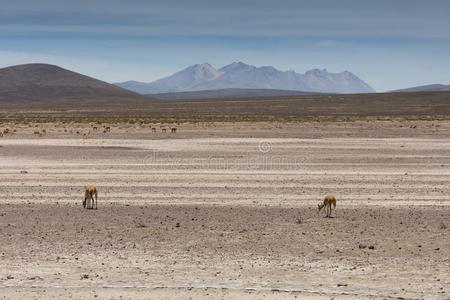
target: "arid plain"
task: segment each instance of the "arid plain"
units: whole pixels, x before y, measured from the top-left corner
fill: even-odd
[[[0,297],[7,299],[42,298],[65,298],[134,299],[138,298],[195,299],[364,299],[449,299],[450,292],[450,121],[391,120],[357,120],[350,122],[182,122],[175,124],[40,122],[3,121],[1,130],[9,129],[0,140]],[[99,210],[86,210],[82,208],[83,186],[96,183],[99,191]],[[326,193],[336,194],[338,201],[334,218],[328,219],[317,212],[317,205]]]

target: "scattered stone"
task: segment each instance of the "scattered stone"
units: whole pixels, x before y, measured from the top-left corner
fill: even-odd
[[[39,276],[31,276],[33,277],[28,277],[27,280],[44,280]]]
[[[178,227],[176,228],[180,227],[180,223],[176,223],[176,226],[174,227]]]
[[[82,274],[81,276],[81,280],[86,279],[90,278],[89,277],[89,275],[87,274]]]
[[[142,222],[139,222],[136,224],[136,228],[145,228],[148,226]]]
[[[15,278],[11,275],[7,275],[6,278],[6,279],[10,280]]]
[[[21,170],[20,173],[23,174],[28,174],[28,171],[24,170]]]
[[[359,249],[363,249],[367,248],[367,245],[363,244],[359,244]]]
[[[373,250],[375,249],[375,246],[374,245],[370,245],[368,248],[368,249]]]
[[[339,283],[338,282],[337,287],[346,287],[349,285],[345,283]]]

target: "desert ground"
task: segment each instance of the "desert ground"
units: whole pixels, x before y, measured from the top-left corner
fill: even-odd
[[[329,122],[212,122],[161,124],[35,122],[3,121],[0,128],[4,133],[0,140],[0,298],[11,299],[71,298],[76,299],[412,299],[450,299],[450,120],[392,120],[379,121]],[[82,207],[83,189],[86,184],[96,184],[99,191],[98,210],[87,210]],[[317,205],[326,193],[334,193],[339,201],[332,218],[325,218],[324,212],[318,212]]]

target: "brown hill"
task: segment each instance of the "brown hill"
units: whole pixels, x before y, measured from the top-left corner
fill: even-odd
[[[433,92],[446,91],[450,91],[450,85],[436,84],[430,84],[432,85],[427,85],[414,87],[403,89],[391,91],[394,92]]]
[[[117,103],[141,101],[145,101],[146,98],[134,93],[111,84],[49,64],[24,64],[0,69],[0,103],[7,104],[27,103],[42,104],[100,103]]]

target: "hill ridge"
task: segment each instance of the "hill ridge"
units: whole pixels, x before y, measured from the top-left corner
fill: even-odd
[[[116,103],[125,101],[144,99],[145,97],[100,80],[62,68],[56,65],[41,63],[33,63],[6,67],[0,69],[0,102],[4,103],[21,101],[24,102],[50,102],[55,103],[74,102],[78,101],[85,102],[107,102]]]

